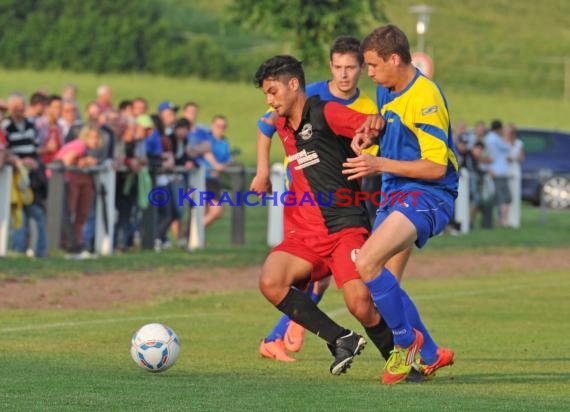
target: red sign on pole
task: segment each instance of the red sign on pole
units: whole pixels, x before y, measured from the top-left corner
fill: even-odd
[[[426,53],[418,52],[414,52],[412,55],[412,64],[420,70],[426,77],[433,78],[434,68],[432,60]]]

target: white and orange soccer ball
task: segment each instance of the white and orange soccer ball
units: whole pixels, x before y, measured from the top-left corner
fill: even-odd
[[[143,326],[133,334],[131,344],[131,356],[137,365],[150,372],[161,372],[166,370],[174,364],[179,356],[180,346],[179,340],[176,334],[172,329],[165,325],[157,323],[152,323]]]

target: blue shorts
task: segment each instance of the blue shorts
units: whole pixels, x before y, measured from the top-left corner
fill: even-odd
[[[428,239],[442,232],[452,219],[454,212],[454,204],[436,197],[428,193],[424,192],[414,197],[408,195],[401,201],[389,202],[378,209],[376,218],[373,227],[373,231],[380,226],[385,219],[394,211],[398,211],[405,215],[412,223],[416,227],[417,237],[415,243],[418,248],[422,247],[427,243]]]

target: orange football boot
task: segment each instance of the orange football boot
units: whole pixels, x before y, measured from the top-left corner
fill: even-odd
[[[291,321],[285,334],[284,340],[286,349],[291,352],[298,352],[301,348],[303,344],[304,340],[305,332],[305,328],[297,323],[293,321]]]
[[[267,358],[272,359],[283,362],[294,362],[297,360],[287,355],[284,343],[282,339],[277,339],[274,341],[266,342],[262,340],[259,348],[259,352],[261,356]]]
[[[437,370],[444,367],[453,365],[454,361],[454,352],[450,349],[441,347],[437,349],[437,360],[433,363],[429,365],[421,365],[421,371],[424,376],[430,376],[434,375]]]

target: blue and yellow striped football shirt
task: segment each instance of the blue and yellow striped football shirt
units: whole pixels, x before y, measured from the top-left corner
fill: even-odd
[[[452,202],[457,197],[458,175],[458,165],[456,152],[453,141],[447,102],[442,92],[434,82],[416,70],[416,76],[402,92],[392,92],[379,85],[377,89],[377,102],[379,110],[387,123],[381,141],[381,156],[392,159],[408,161],[426,159],[447,167],[446,175],[442,179],[436,180],[413,179],[388,173],[383,174],[382,190],[386,192],[417,190],[429,193],[439,198]]]

